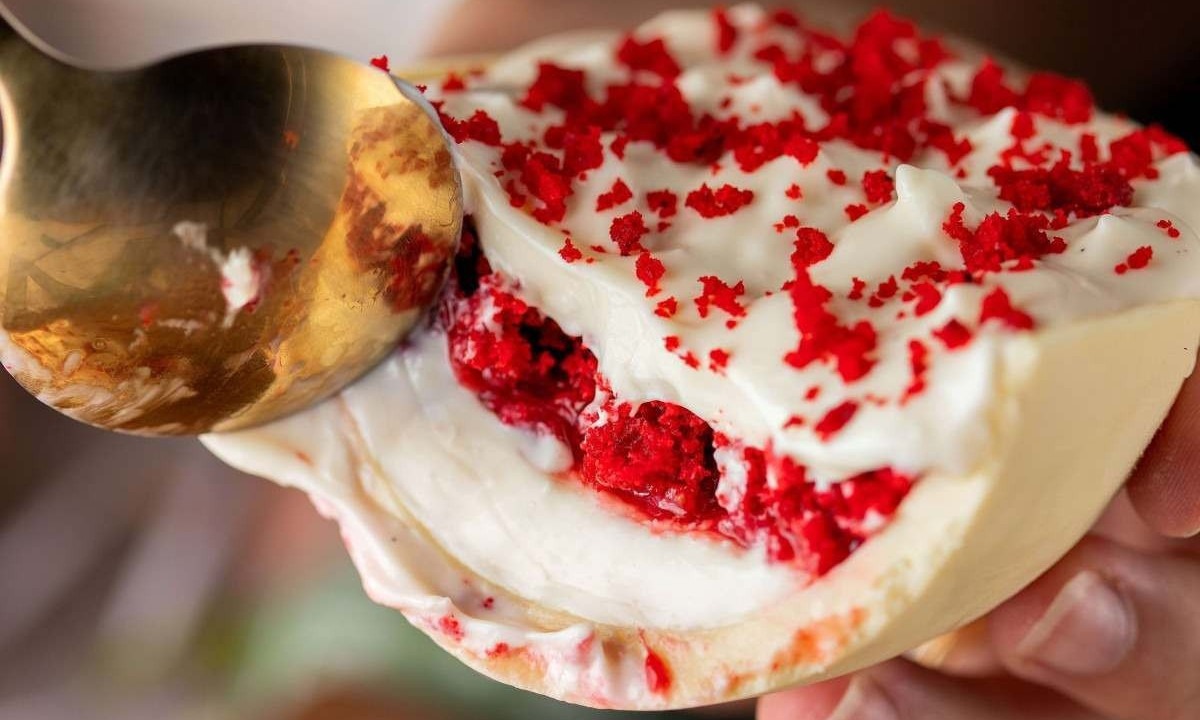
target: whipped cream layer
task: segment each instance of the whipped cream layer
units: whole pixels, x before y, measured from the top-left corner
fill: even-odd
[[[564,122],[564,113],[551,103],[533,110],[525,98],[546,64],[584,72],[589,92],[599,97],[608,83],[664,81],[618,60],[621,46],[661,42],[680,69],[671,79],[695,115],[747,124],[799,118],[814,137],[833,120],[826,104],[760,57],[769,45],[818,69],[839,67],[846,52],[751,5],[716,16],[708,12],[668,12],[627,35],[596,33],[540,41],[475,72],[427,88],[458,142],[457,158],[484,255],[515,293],[592,350],[613,396],[628,404],[661,399],[687,408],[739,445],[763,448],[802,465],[820,487],[866,471],[892,466],[918,480],[895,520],[827,577],[816,579],[710,534],[663,532],[565,476],[571,453],[554,439],[505,425],[453,379],[442,331],[432,322],[382,366],[327,404],[265,428],[204,438],[213,451],[240,468],[303,488],[340,520],[371,595],[404,611],[448,644],[501,637],[506,647],[561,647],[563,627],[576,642],[592,624],[685,630],[730,626],[803,591],[818,599],[813,618],[844,601],[831,585],[888,567],[888,538],[914,538],[923,527],[962,527],[986,493],[1002,430],[1014,424],[1013,357],[1036,357],[1043,337],[1175,301],[1200,298],[1200,171],[1191,153],[1155,148],[1122,201],[1095,211],[1067,213],[1043,230],[1056,249],[1004,260],[964,281],[936,281],[937,301],[926,307],[904,270],[932,261],[951,274],[964,268],[956,227],[975,233],[989,215],[1014,208],[988,171],[1019,146],[1012,168],[1034,167],[1024,156],[1072,154],[1071,169],[1109,161],[1112,145],[1139,129],[1133,122],[1090,110],[1085,120],[1004,105],[986,113],[968,103],[982,71],[979,59],[946,59],[916,74],[926,120],[947,128],[950,142],[899,157],[839,138],[820,139],[812,157],[783,154],[749,170],[729,151],[710,162],[678,162],[653,143],[602,132],[600,162],[573,178],[561,218],[547,218],[536,192],[505,163],[503,142],[543,146],[546,129]],[[801,276],[831,295],[824,306],[844,328],[866,320],[875,334],[867,371],[850,379],[825,355],[800,366],[787,357],[805,347],[792,288]],[[567,653],[556,670],[603,674],[604,702],[648,707],[646,679],[625,665]],[[802,229],[821,233],[832,247],[827,256],[802,269],[792,261]],[[953,548],[932,542],[930,553],[887,572],[925,579]],[[740,195],[734,211],[714,213],[702,193],[729,186]],[[883,173],[895,187],[882,196],[863,185],[867,173]],[[644,255],[661,263],[661,275],[649,284],[637,264]],[[635,211],[644,225],[631,252],[621,254]],[[855,412],[836,429],[820,422],[849,402]],[[722,460],[724,490],[738,484],[738,463]],[[734,298],[706,296],[703,278],[715,278]],[[999,288],[1008,302],[1007,312],[984,312]],[[676,211],[667,214],[650,193],[674,195]],[[919,42],[897,40],[899,55],[919,53]],[[924,349],[918,373],[912,351],[914,340]],[[478,596],[489,592],[500,609],[485,608]],[[446,632],[445,616],[467,632]]]

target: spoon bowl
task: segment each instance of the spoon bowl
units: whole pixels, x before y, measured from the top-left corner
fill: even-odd
[[[369,369],[419,321],[445,277],[459,234],[462,212],[461,189],[444,134],[426,104],[384,72],[327,53],[282,46],[233,47],[185,55],[136,71],[94,74],[51,60],[7,30],[0,38],[0,119],[4,130],[0,163],[0,361],[38,399],[84,422],[122,432],[157,435],[233,430],[272,420],[327,397]]]

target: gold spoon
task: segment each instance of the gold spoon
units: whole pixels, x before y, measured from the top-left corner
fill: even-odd
[[[388,353],[418,321],[444,279],[459,235],[462,213],[461,189],[444,134],[422,101],[384,72],[327,53],[282,46],[247,46],[192,53],[129,73],[91,73],[51,60],[0,25],[0,118],[4,140],[0,165],[0,360],[16,380],[43,402],[81,421],[112,430],[149,435],[188,434],[246,428],[303,408],[344,387]]]

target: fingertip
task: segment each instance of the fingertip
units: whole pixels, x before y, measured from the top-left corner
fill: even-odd
[[[1074,577],[1095,567],[1102,567],[1108,554],[1113,551],[1115,545],[1112,541],[1094,536],[1087,536],[1065,557],[1047,572],[996,608],[990,613],[988,627],[993,646],[1001,657],[1010,660],[1018,656],[1017,649],[1054,602],[1062,590]]]
[[[842,677],[810,685],[793,688],[762,697],[758,702],[757,720],[827,720],[834,712],[845,695],[851,682],[849,677]]]
[[[1200,372],[1195,372],[1183,385],[1174,406],[1144,454],[1127,485],[1128,496],[1140,516],[1153,530],[1171,537],[1189,537],[1200,533],[1200,454],[1200,435],[1194,431],[1200,424]]]
[[[1167,537],[1186,538],[1200,534],[1200,448],[1187,452],[1173,451],[1174,458],[1157,458],[1148,463],[1149,467],[1136,473],[1127,486],[1127,494],[1138,515],[1154,530]]]
[[[1193,674],[1187,670],[1200,664],[1200,636],[1193,631],[1200,612],[1200,570],[1190,556],[1134,549],[1090,535],[1038,580],[992,612],[990,627],[997,653],[1012,675],[1054,690],[1108,717],[1176,717],[1178,708],[1193,707],[1196,688]]]

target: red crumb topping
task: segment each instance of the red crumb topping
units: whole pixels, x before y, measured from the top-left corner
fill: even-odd
[[[656,38],[643,42],[631,36],[627,36],[618,48],[616,57],[618,61],[632,70],[646,72],[658,75],[665,79],[672,79],[680,74],[681,69],[666,47],[664,41],[660,38]]]
[[[651,211],[655,213],[661,218],[668,218],[674,216],[677,212],[678,196],[670,190],[664,190],[648,192],[646,198],[647,204]]]
[[[731,357],[729,352],[721,348],[717,348],[710,351],[709,356],[709,366],[713,371],[720,372],[726,368]]]
[[[582,252],[575,246],[570,238],[566,238],[562,247],[559,251],[560,257],[567,263],[573,263],[583,258]]]
[[[633,198],[631,190],[625,182],[618,178],[609,190],[597,197],[596,212],[602,212],[621,205]]]
[[[779,222],[774,225],[776,232],[783,234],[787,229],[796,229],[800,227],[800,221],[798,217],[791,214],[789,214],[784,216],[780,222]]]
[[[794,268],[808,267],[826,258],[832,253],[833,247],[832,243],[822,231],[809,227],[803,227],[797,230],[793,253],[790,260]]]
[[[1049,220],[1042,214],[1025,214],[1013,209],[1003,216],[997,213],[990,214],[973,230],[967,227],[963,220],[964,204],[960,202],[953,206],[951,214],[943,225],[944,231],[959,243],[959,247],[966,269],[972,273],[999,272],[1008,261],[1021,261],[1030,262],[1044,255],[1060,253],[1066,250],[1066,243],[1059,238],[1050,238],[1045,231],[1051,226]]]
[[[852,325],[845,325],[826,306],[833,296],[828,289],[813,282],[808,271],[808,266],[827,255],[833,249],[824,233],[812,228],[801,228],[791,259],[795,275],[786,287],[793,304],[793,322],[800,335],[800,341],[796,349],[788,353],[784,359],[788,364],[801,369],[816,361],[832,364],[844,381],[853,382],[866,374],[875,363],[873,355],[876,343],[875,329],[869,321],[862,320]]]
[[[562,220],[576,183],[601,164],[606,150],[621,159],[629,142],[647,142],[672,161],[713,167],[728,152],[743,171],[750,172],[777,158],[790,157],[805,166],[816,158],[821,142],[838,139],[904,162],[926,148],[941,151],[952,167],[972,151],[970,143],[928,116],[924,97],[934,69],[951,56],[937,38],[922,36],[912,23],[880,10],[868,17],[846,41],[806,26],[788,13],[771,13],[765,23],[801,37],[805,49],[796,53],[766,40],[749,49],[753,60],[768,68],[781,83],[795,85],[818,102],[829,119],[823,126],[810,127],[798,113],[772,122],[748,122],[738,117],[718,118],[689,104],[676,82],[682,68],[662,38],[627,35],[613,46],[613,58],[626,70],[625,77],[601,82],[582,71],[543,61],[520,103],[536,113],[550,106],[563,112],[562,122],[548,128],[540,139],[506,142],[482,110],[468,119],[441,117],[457,142],[477,141],[503,148],[499,180],[513,203],[548,225]],[[1093,114],[1091,93],[1080,82],[1048,73],[1034,73],[1023,87],[1008,81],[999,66],[988,59],[977,68],[967,97],[953,99],[990,114],[1009,106],[1019,110],[1012,128],[1016,145],[1006,153],[1005,169],[1018,157],[1032,165],[998,179],[1003,192],[1024,208],[1045,206],[1088,215],[1127,201],[1126,181],[1158,174],[1153,164],[1187,146],[1155,126],[1134,132],[1109,144],[1110,159],[1102,163],[1095,136],[1083,135],[1078,153],[1085,166],[1069,173],[1047,169],[1047,149],[1023,146],[1035,130],[1035,115],[1078,124]],[[691,203],[704,218],[732,213],[750,200],[743,192],[701,191]],[[758,36],[755,32],[740,38],[730,15],[720,11],[713,14],[718,53]],[[889,193],[885,176],[873,175],[862,183],[871,203],[885,202]],[[846,184],[845,172],[833,168],[827,175],[832,184]],[[799,199],[799,186],[788,196]]]
[[[702,287],[702,293],[694,299],[698,312],[702,318],[707,317],[712,307],[718,308],[734,318],[744,316],[746,312],[745,308],[738,299],[746,293],[744,283],[740,281],[732,286],[715,276],[705,276],[698,279]]]
[[[915,300],[914,311],[918,317],[922,316],[933,310],[940,303],[942,295],[940,290],[932,283],[924,281],[914,283],[911,287],[911,291]]]
[[[738,188],[728,184],[714,190],[704,183],[699,189],[689,192],[686,198],[685,205],[705,218],[712,218],[726,216],[736,212],[753,201],[754,195],[752,191]]]
[[[907,401],[924,390],[926,382],[925,378],[928,368],[928,349],[921,341],[914,339],[909,341],[908,347],[909,353],[909,361],[912,379],[903,396],[902,403]]]
[[[665,265],[648,251],[642,251],[636,261],[635,270],[637,278],[647,287],[646,296],[650,297],[660,292],[659,282],[665,274]]]
[[[858,410],[859,405],[856,401],[847,400],[829,410],[817,423],[814,429],[820,439],[826,441],[839,432],[851,421]]]
[[[881,204],[891,200],[895,190],[894,180],[883,170],[865,172],[862,181],[863,189],[867,197],[868,202],[875,204]]]
[[[868,208],[862,204],[850,204],[844,207],[845,214],[851,222],[856,221],[864,215],[868,213]]]
[[[1087,122],[1091,118],[1094,103],[1090,90],[1081,82],[1052,73],[1042,72],[1032,74],[1023,92],[1019,92],[1005,82],[1003,69],[988,58],[974,76],[967,103],[982,113],[991,114],[1008,107],[1025,110],[1072,124]]]
[[[1127,206],[1132,202],[1133,188],[1117,167],[1110,164],[1087,164],[1083,170],[1074,170],[1063,160],[1048,169],[1040,168],[1017,170],[1001,166],[992,167],[988,173],[999,188],[1001,198],[1010,202],[1020,211],[1040,210],[1049,211],[1059,210],[1085,217],[1103,213],[1115,206]]]
[[[997,287],[984,297],[981,305],[980,320],[981,324],[991,320],[995,320],[1013,329],[1020,330],[1028,330],[1034,328],[1034,322],[1031,316],[1015,308],[1012,304],[1007,292],[1002,287]]]
[[[1141,177],[1152,178],[1157,177],[1157,169],[1153,167],[1154,163],[1165,157],[1187,151],[1187,144],[1154,125],[1136,130],[1110,144],[1109,150],[1111,157],[1110,163],[1126,177],[1132,179]]]
[[[1167,219],[1157,221],[1156,226],[1161,229],[1162,229],[1167,236],[1172,239],[1176,239],[1180,237],[1181,233],[1174,225],[1172,221]]]
[[[1118,274],[1124,274],[1131,270],[1138,270],[1143,269],[1148,266],[1153,256],[1153,248],[1149,246],[1141,246],[1128,255],[1125,261],[1115,266],[1114,271]]]
[[[672,681],[671,673],[663,659],[651,649],[647,648],[644,669],[647,688],[654,694],[664,694],[669,691]]]
[[[642,250],[641,239],[650,232],[640,211],[632,212],[615,218],[610,225],[610,238],[619,248],[621,255],[626,256]]]
[[[738,38],[738,30],[729,19],[726,9],[721,6],[713,10],[713,17],[716,28],[717,46],[718,54],[725,55],[733,48]]]
[[[498,123],[483,110],[477,110],[468,119],[461,121],[442,115],[441,120],[448,133],[459,143],[469,140],[473,140],[487,145],[498,146],[502,140]]]
[[[971,331],[962,323],[956,319],[952,319],[943,326],[933,331],[933,335],[949,349],[953,350],[963,346],[970,342],[972,335]]]
[[[1040,72],[1032,74],[1025,90],[1024,106],[1027,110],[1071,124],[1087,122],[1091,118],[1094,102],[1090,90],[1084,83],[1049,72]]]

